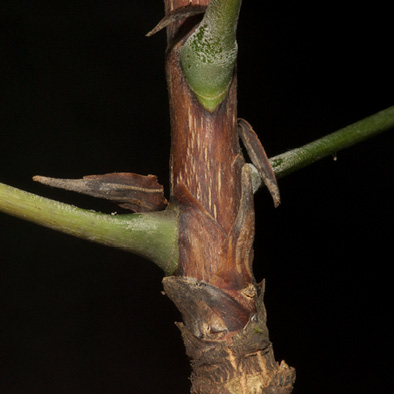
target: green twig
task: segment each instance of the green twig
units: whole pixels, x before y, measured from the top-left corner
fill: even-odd
[[[114,215],[99,213],[82,209],[66,204],[38,196],[0,183],[0,211],[80,238],[115,247],[143,256],[157,264],[167,274],[171,274],[176,269],[178,256],[177,239],[178,239],[177,214],[173,209],[153,213]]]
[[[334,154],[338,151],[356,144],[394,127],[394,106],[393,106],[328,135],[298,148],[289,151],[271,158],[270,161],[277,179],[283,177],[323,158]]]

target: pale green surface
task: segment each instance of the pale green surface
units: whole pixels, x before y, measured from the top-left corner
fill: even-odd
[[[237,55],[236,30],[241,3],[241,0],[211,0],[202,20],[200,24],[183,46],[181,52],[181,63],[189,86],[202,106],[209,111],[213,112],[226,96],[233,73]]]
[[[335,132],[303,146],[289,151],[269,159],[277,179],[280,178],[298,170],[316,161],[333,154],[342,149],[347,148],[369,138],[394,127],[394,106],[386,109]]]
[[[177,266],[178,254],[178,237],[177,214],[175,210],[169,209],[165,211],[150,213],[116,215],[104,214],[86,210],[35,195],[0,183],[0,211],[80,238],[106,245],[120,248],[147,258],[157,264],[167,275],[173,273]]]

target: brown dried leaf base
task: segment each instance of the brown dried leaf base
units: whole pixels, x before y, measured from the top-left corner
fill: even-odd
[[[257,313],[252,316],[247,324],[242,330],[234,332],[227,330],[217,331],[211,329],[211,322],[225,311],[219,314],[220,305],[213,309],[211,295],[220,292],[218,288],[191,278],[168,277],[163,280],[165,292],[180,310],[184,318],[185,323],[176,323],[182,334],[187,354],[191,361],[193,371],[191,377],[192,385],[191,394],[288,394],[292,392],[295,379],[295,369],[290,367],[283,361],[279,365],[275,360],[272,345],[269,341],[265,308],[263,302],[263,288],[256,302]],[[208,309],[212,312],[207,314]],[[194,314],[194,319],[190,318]]]

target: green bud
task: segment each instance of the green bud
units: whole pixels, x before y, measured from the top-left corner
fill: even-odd
[[[185,76],[190,88],[193,92],[200,103],[206,110],[213,112],[225,98],[232,79],[237,56],[236,28],[237,24],[241,0],[211,0],[201,23],[187,40],[181,50],[181,63]]]

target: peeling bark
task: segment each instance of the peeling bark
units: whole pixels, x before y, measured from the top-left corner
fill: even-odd
[[[282,361],[279,365],[275,360],[266,325],[266,312],[263,301],[264,287],[250,288],[252,294],[254,290],[260,291],[256,301],[256,312],[241,329],[237,329],[243,322],[242,310],[234,299],[230,297],[220,289],[204,282],[199,282],[192,278],[167,277],[162,281],[166,292],[182,313],[184,323],[178,323],[193,370],[191,378],[192,384],[191,394],[288,394],[292,392],[295,376],[295,370]]]

